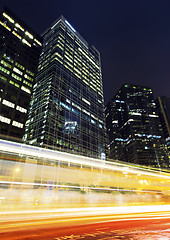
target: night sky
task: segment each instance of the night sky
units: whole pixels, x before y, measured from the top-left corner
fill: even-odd
[[[2,10],[3,6],[7,6],[37,32],[41,33],[45,30],[62,14],[70,23],[82,36],[86,40],[97,48],[101,54],[103,79],[105,103],[113,96],[123,83],[127,82],[150,86],[153,90],[155,99],[158,95],[170,97],[170,1],[159,0],[137,0],[133,1],[129,0],[68,0],[0,0],[0,10]]]

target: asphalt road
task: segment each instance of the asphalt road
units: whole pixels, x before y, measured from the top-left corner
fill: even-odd
[[[84,215],[77,216],[71,215],[67,215],[60,217],[54,215],[51,217],[48,215],[45,216],[40,214],[38,215],[38,219],[24,216],[17,221],[17,215],[15,220],[9,221],[5,220],[1,220],[0,227],[0,240],[7,240],[53,240],[74,239],[78,240],[80,239],[95,240],[99,239],[108,240],[114,239],[135,240],[153,240],[151,239],[160,240],[170,240],[170,212],[153,212],[151,213],[136,213],[128,214],[106,215],[92,215],[94,214],[83,216]]]

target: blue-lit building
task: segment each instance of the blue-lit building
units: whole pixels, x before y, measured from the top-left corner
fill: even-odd
[[[106,122],[107,133],[109,140],[109,144],[110,158],[117,159],[128,162],[160,168],[164,168],[169,167],[169,162],[167,154],[167,147],[166,147],[160,122],[155,103],[153,97],[152,90],[148,87],[141,86],[132,84],[124,84],[113,98],[108,103],[105,108]]]
[[[90,46],[70,24],[62,15],[44,32],[43,37],[44,41],[43,48],[40,58],[36,80],[33,90],[33,94],[31,102],[28,120],[26,126],[25,139],[31,144],[36,144],[41,146],[52,147],[66,151],[76,152],[84,155],[93,156],[101,158],[105,152],[105,134],[104,111],[104,105],[102,79],[101,68],[100,54],[94,46]]]
[[[17,16],[12,12],[8,9],[5,8],[0,15],[0,134],[2,135],[9,136],[22,139],[24,133],[24,129],[31,96],[33,83],[37,70],[39,58],[41,50],[42,42],[42,38],[35,32]]]

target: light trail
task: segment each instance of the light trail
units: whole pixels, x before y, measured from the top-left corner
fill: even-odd
[[[12,185],[10,184],[15,185],[13,184],[20,185],[24,185],[37,186],[48,187],[65,188],[81,189],[96,190],[111,191],[115,191],[120,192],[118,191],[125,192],[129,192],[146,193],[153,193],[153,191],[145,190],[134,190],[124,189],[112,188],[108,188],[92,187],[81,186],[67,185],[51,184],[34,183],[24,182],[7,181],[0,181],[0,184],[7,184]],[[160,191],[154,191],[154,194],[158,193],[159,195]],[[168,191],[170,191],[169,189]]]
[[[129,173],[139,174],[144,175],[162,178],[169,179],[170,179],[170,174],[168,173],[157,172],[149,169],[145,170],[139,167],[138,166],[138,171],[135,167],[124,164],[109,162],[108,161],[104,162],[100,160],[72,154],[56,151],[32,146],[24,144],[16,143],[0,139],[0,150],[2,151],[20,154],[21,155],[31,156],[34,157],[45,158],[51,160],[60,161],[82,165],[83,164],[87,166],[96,167],[102,169],[109,169],[115,171],[119,171],[123,172],[125,171]]]
[[[75,216],[84,216],[85,213],[89,215],[99,215],[103,214],[108,215],[122,214],[141,213],[161,212],[170,212],[170,205],[153,205],[145,206],[147,205],[144,205],[140,206],[129,206],[109,207],[102,207],[76,208],[63,208],[55,209],[41,210],[37,210],[17,211],[12,211],[0,212],[0,215],[3,215],[8,214],[6,215],[15,214],[22,214],[29,213],[27,214],[40,213],[66,213],[68,214],[73,213],[77,215]]]

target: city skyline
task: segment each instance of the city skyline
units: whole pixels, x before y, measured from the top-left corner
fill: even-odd
[[[1,11],[5,4],[36,31],[40,33],[46,30],[48,26],[57,19],[62,13],[75,29],[89,42],[95,45],[97,49],[101,52],[104,92],[105,104],[114,95],[121,85],[127,82],[146,85],[153,89],[154,98],[165,95],[169,97],[168,87],[169,73],[168,64],[170,56],[169,40],[170,42],[169,26],[170,18],[168,12],[169,3],[165,1],[162,3],[153,1],[138,3],[132,2],[128,5],[124,0],[119,3],[109,0],[107,5],[94,1],[89,5],[87,0],[84,6],[76,1],[61,3],[55,3],[53,2],[49,5],[47,1],[38,1],[34,2],[32,1],[26,2],[16,1],[15,2],[9,0],[8,2],[2,0],[0,4]],[[42,10],[37,12],[38,7]]]

